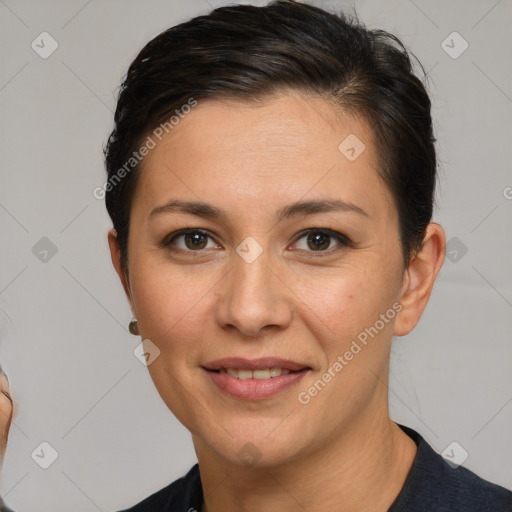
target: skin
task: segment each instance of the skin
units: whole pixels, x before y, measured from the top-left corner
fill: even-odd
[[[4,457],[6,449],[8,438],[9,429],[12,422],[14,411],[13,403],[8,382],[2,370],[0,368],[0,391],[0,467],[1,467]]]
[[[416,444],[389,419],[387,382],[391,337],[405,335],[415,327],[426,305],[444,258],[445,235],[439,224],[429,224],[422,248],[405,269],[399,237],[397,210],[390,192],[376,170],[376,151],[371,131],[363,120],[338,111],[322,99],[285,91],[259,102],[202,101],[146,156],[131,209],[127,272],[122,267],[115,229],[108,236],[112,259],[138,323],[141,338],[151,340],[161,353],[147,368],[163,401],[191,433],[198,459],[205,499],[202,511],[292,511],[301,510],[386,511],[401,490],[416,453]],[[229,355],[250,358],[274,356],[305,363],[313,369],[295,386],[267,400],[245,401],[228,397],[213,384],[201,365]],[[354,339],[399,301],[403,308],[306,406],[298,401],[298,393],[309,389],[349,347]],[[336,211],[310,214],[276,221],[275,212],[295,201],[337,199],[355,205],[366,212]],[[150,211],[172,199],[206,202],[225,211],[225,220],[171,212],[150,216]],[[343,246],[332,236],[324,253],[298,233],[309,228],[327,228],[351,238],[353,245]],[[199,250],[182,236],[165,248],[159,244],[171,234],[184,227],[206,230],[211,237],[200,241]],[[337,148],[349,134],[355,134],[367,147],[355,161],[349,161]],[[236,247],[249,235],[261,245],[262,254],[250,264],[237,254]],[[252,464],[244,464],[238,456],[248,442],[257,455]]]

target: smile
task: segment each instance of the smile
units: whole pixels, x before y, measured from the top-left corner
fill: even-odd
[[[215,370],[208,370],[203,368],[210,380],[218,390],[231,397],[241,400],[262,400],[272,398],[298,384],[311,370],[311,368],[306,368],[294,371],[290,370],[277,368],[254,370],[236,369],[232,368]]]
[[[233,377],[243,380],[254,378],[254,379],[263,380],[278,377],[282,375],[286,375],[290,373],[289,369],[275,368],[261,369],[257,370],[229,368],[225,369],[223,368],[219,370],[219,373],[226,373]]]

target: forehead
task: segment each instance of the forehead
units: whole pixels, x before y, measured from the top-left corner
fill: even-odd
[[[165,136],[147,156],[143,163],[135,200],[145,203],[147,208],[168,200],[170,195],[183,194],[192,199],[219,200],[225,203],[240,201],[293,202],[308,194],[308,199],[323,198],[325,194],[349,196],[352,200],[357,197],[367,202],[370,210],[375,209],[377,196],[385,203],[389,203],[389,194],[377,171],[377,158],[372,132],[362,119],[342,112],[324,99],[291,92],[251,102],[209,100],[201,101]]]
[[[160,146],[172,145],[175,151],[183,143],[189,145],[194,144],[201,153],[208,152],[220,159],[228,148],[230,155],[242,157],[256,153],[273,155],[282,158],[288,153],[290,158],[303,156],[314,152],[317,160],[326,154],[334,154],[338,155],[338,137],[343,134],[357,133],[366,143],[368,157],[373,151],[372,134],[363,120],[342,111],[332,103],[318,97],[306,96],[298,92],[290,91],[248,102],[210,99],[200,100],[197,107],[188,114],[182,117],[178,124]],[[195,153],[187,156],[193,159]]]

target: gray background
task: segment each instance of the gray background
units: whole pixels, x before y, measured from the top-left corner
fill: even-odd
[[[204,0],[171,1],[95,0],[0,0],[0,129],[1,151],[0,228],[0,359],[9,376],[19,410],[12,427],[1,487],[7,503],[19,511],[47,512],[112,511],[131,505],[185,473],[196,461],[190,436],[161,401],[145,368],[132,353],[140,340],[126,332],[131,313],[109,258],[106,236],[110,224],[103,202],[93,198],[92,190],[104,182],[101,148],[111,129],[116,89],[124,72],[143,44],[165,28],[224,3]],[[408,337],[395,340],[390,389],[393,418],[420,431],[439,452],[455,440],[470,454],[464,465],[489,479],[512,489],[512,392],[510,331],[512,324],[512,185],[512,120],[511,0],[450,1],[373,0],[353,2],[314,2],[321,6],[354,6],[368,26],[390,30],[403,39],[430,72],[441,169],[436,218],[447,229],[449,255],[420,325]],[[44,60],[30,46],[43,30],[49,32],[60,47]],[[47,470],[41,468],[31,455],[46,440],[60,455]],[[457,58],[452,58],[441,45],[456,30],[470,46]],[[446,42],[457,54],[463,41],[451,38]],[[45,253],[45,236],[58,251]]]

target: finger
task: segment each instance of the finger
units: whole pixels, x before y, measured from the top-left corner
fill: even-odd
[[[10,402],[12,407],[14,405],[13,402],[12,398],[9,393],[6,389],[2,389],[1,392],[1,393],[5,395]]]
[[[13,416],[14,404],[11,395],[7,376],[0,366],[0,454],[2,454],[5,449],[5,445],[8,437],[8,433],[12,420]]]
[[[0,390],[3,395],[7,398],[10,404],[11,408],[14,406],[13,401],[10,392],[9,382],[6,374],[3,370],[1,366],[0,367]]]
[[[10,403],[12,407],[14,406],[12,398],[10,394],[8,377],[0,365],[0,390],[3,395],[6,396]]]

